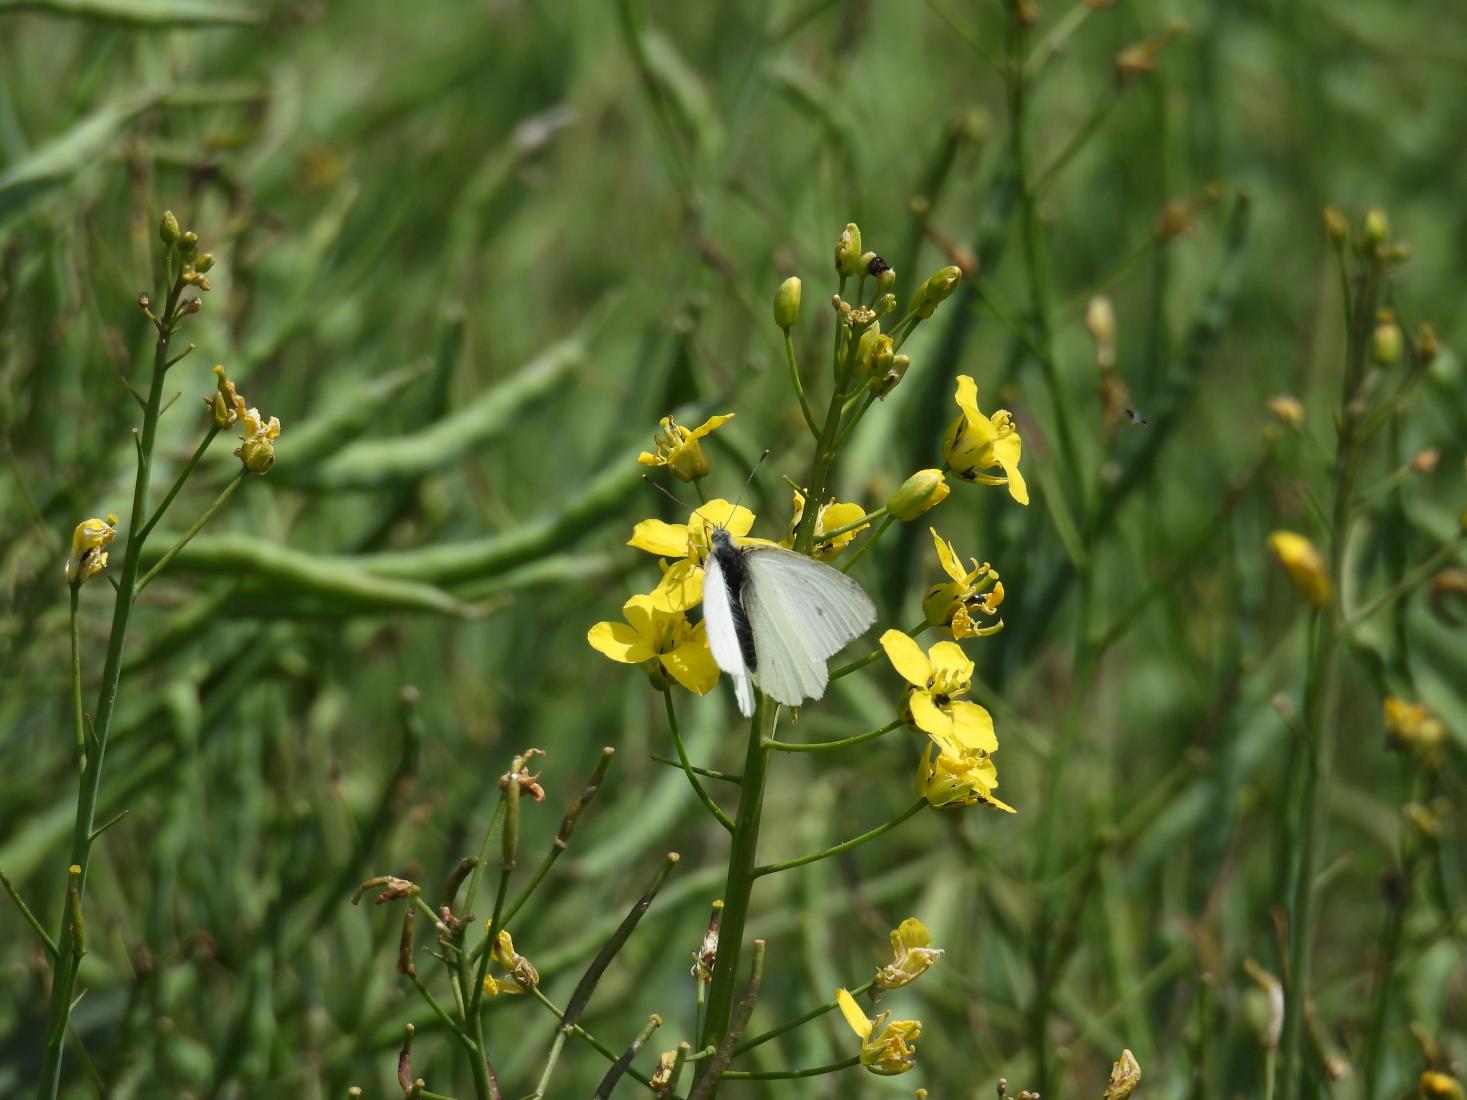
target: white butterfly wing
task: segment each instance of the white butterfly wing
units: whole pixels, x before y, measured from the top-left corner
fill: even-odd
[[[716,558],[710,555],[704,566],[703,581],[703,615],[709,647],[717,665],[732,678],[740,711],[746,718],[753,714],[753,694],[748,670],[744,662],[736,631],[725,578]]]
[[[821,699],[828,682],[827,660],[875,622],[875,607],[859,583],[829,565],[782,548],[755,546],[744,551],[750,578],[743,595],[744,609],[751,625],[758,662],[756,677],[764,693],[787,706],[797,706],[807,699]]]

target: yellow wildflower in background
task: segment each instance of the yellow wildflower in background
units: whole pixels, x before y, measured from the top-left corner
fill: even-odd
[[[943,954],[944,950],[931,947],[931,933],[921,921],[914,917],[908,917],[889,935],[894,961],[877,970],[874,983],[882,989],[895,989],[912,982],[934,964]]]
[[[983,414],[978,405],[976,384],[970,376],[960,375],[957,380],[955,399],[961,413],[948,429],[944,441],[945,459],[955,475],[969,481],[992,485],[1007,485],[1012,498],[1025,506],[1029,503],[1027,488],[1019,468],[1021,453],[1021,440],[1009,411],[1000,409],[990,416]],[[982,472],[996,467],[1003,471],[1002,476]]]
[[[1383,717],[1389,741],[1392,746],[1406,749],[1428,757],[1444,740],[1447,732],[1444,725],[1424,703],[1409,703],[1393,695],[1383,701]]]
[[[704,623],[690,624],[682,611],[669,611],[657,606],[651,595],[634,595],[622,607],[626,623],[599,622],[588,630],[587,640],[592,647],[612,660],[627,664],[643,664],[665,682],[668,677],[700,696],[709,692],[718,681],[719,670],[708,647]]]
[[[683,611],[698,605],[702,594],[702,565],[710,548],[712,530],[721,526],[737,539],[743,539],[752,527],[756,516],[749,510],[718,497],[695,510],[687,524],[673,524],[654,518],[641,521],[635,526],[629,545],[667,559],[678,559],[666,571],[661,581],[651,595],[655,606],[664,611]]]
[[[691,482],[707,475],[710,470],[710,463],[699,442],[723,424],[734,418],[734,413],[712,416],[698,427],[690,430],[677,424],[671,416],[662,418],[659,423],[661,431],[653,438],[657,453],[642,452],[637,459],[640,464],[651,467],[665,467],[680,481]]]
[[[997,572],[988,564],[971,559],[972,570],[965,569],[953,545],[930,528],[939,562],[951,581],[932,586],[923,598],[923,611],[929,626],[950,627],[955,639],[987,636],[1002,630],[1002,620],[987,626],[979,625],[974,615],[996,616],[1004,597],[1004,589]]]
[[[833,496],[830,501],[820,507],[816,519],[816,534],[811,556],[823,562],[833,561],[851,543],[860,532],[869,528],[870,523],[863,523],[830,539],[822,541],[823,532],[836,530],[861,519],[867,513],[861,505],[854,503],[838,503]],[[804,495],[797,490],[793,494],[793,514],[786,539],[780,544],[787,548],[792,547],[804,512],[805,500]]]
[[[1332,583],[1325,562],[1312,542],[1305,537],[1293,532],[1280,530],[1269,535],[1268,545],[1289,576],[1300,596],[1317,609],[1328,605],[1332,598]]]
[[[915,1047],[911,1044],[920,1036],[920,1021],[892,1021],[890,1011],[882,1012],[873,1020],[867,1017],[848,990],[841,988],[836,991],[837,1003],[846,1021],[861,1041],[859,1062],[873,1073],[885,1076],[897,1075],[912,1069],[915,1059]]]
[[[1464,1093],[1461,1084],[1451,1075],[1439,1071],[1427,1070],[1421,1074],[1418,1083],[1420,1095],[1426,1100],[1463,1100]]]
[[[925,655],[918,643],[901,631],[890,629],[879,640],[893,667],[910,684],[903,703],[908,723],[933,736],[940,736],[959,744],[987,752],[996,750],[998,745],[991,717],[981,705],[955,698],[969,691],[974,665],[955,642],[945,641],[935,643]]]
[[[106,549],[115,539],[118,517],[110,512],[105,519],[91,518],[76,526],[73,533],[71,548],[65,567],[65,576],[68,584],[77,589],[106,568],[109,556]]]

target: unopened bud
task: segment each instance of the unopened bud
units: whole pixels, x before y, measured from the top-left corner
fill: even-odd
[[[181,308],[183,313],[190,314],[196,314],[202,309],[202,303],[201,299],[195,298],[185,302]]]
[[[1394,312],[1388,309],[1381,309],[1378,314],[1376,327],[1373,332],[1371,342],[1371,358],[1377,365],[1392,366],[1400,360],[1403,344],[1402,331],[1396,322]]]
[[[1268,399],[1266,405],[1269,411],[1281,422],[1292,427],[1300,426],[1305,422],[1306,416],[1305,410],[1301,402],[1291,395],[1281,394]]]
[[[215,260],[213,254],[206,252],[196,257],[194,264],[194,269],[201,273],[208,272],[214,266]]]
[[[159,230],[161,239],[164,244],[171,245],[177,242],[180,238],[180,227],[176,217],[172,211],[165,211],[161,218]]]
[[[1330,241],[1336,245],[1343,245],[1348,238],[1348,223],[1345,217],[1339,209],[1330,205],[1323,210],[1323,217],[1327,235]]]
[[[1124,1049],[1120,1057],[1113,1065],[1108,1083],[1104,1093],[1104,1100],[1128,1100],[1141,1080],[1142,1070],[1130,1049]]]
[[[1419,1091],[1424,1100],[1463,1100],[1463,1087],[1452,1075],[1437,1071],[1427,1070],[1419,1077]]]
[[[1415,356],[1422,367],[1430,366],[1439,353],[1439,340],[1436,328],[1431,322],[1424,322],[1418,331],[1414,347]]]
[[[918,318],[925,319],[931,317],[937,306],[953,293],[961,279],[961,269],[956,266],[947,266],[933,274],[919,289],[913,301],[912,310]]]
[[[911,475],[893,495],[887,503],[888,513],[900,521],[910,522],[940,504],[949,495],[950,487],[939,469],[925,469]]]
[[[1310,540],[1294,532],[1277,531],[1269,536],[1268,545],[1289,576],[1300,596],[1308,603],[1317,608],[1325,607],[1332,600],[1332,583],[1324,560]]]
[[[197,233],[191,230],[182,233],[178,240],[178,245],[180,253],[186,257],[192,257],[196,251],[199,239]]]
[[[876,388],[877,397],[883,398],[889,394],[901,381],[910,366],[910,358],[903,354],[894,357],[890,366],[885,374],[878,382]]]
[[[798,321],[801,304],[801,281],[798,277],[792,276],[783,281],[777,291],[774,301],[774,319],[778,327],[785,330],[792,328]]]
[[[841,277],[851,277],[859,275],[862,269],[862,250],[861,235],[858,225],[849,222],[840,236],[835,247],[835,266]]]
[[[1389,234],[1389,224],[1386,214],[1378,208],[1372,208],[1365,216],[1363,224],[1363,235],[1364,241],[1369,247],[1376,248],[1385,243]]]

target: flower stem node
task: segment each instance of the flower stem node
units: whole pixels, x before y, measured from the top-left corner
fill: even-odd
[[[73,588],[79,588],[106,568],[108,561],[107,547],[115,540],[118,517],[110,513],[104,518],[91,518],[76,526],[73,533],[71,549],[65,568],[65,576],[68,584]]]
[[[1329,604],[1332,598],[1332,583],[1324,560],[1312,542],[1304,536],[1288,531],[1276,531],[1269,536],[1268,543],[1269,547],[1286,572],[1301,597],[1312,606],[1321,608]]]
[[[920,1036],[920,1021],[892,1021],[890,1011],[880,1013],[874,1020],[867,1017],[848,990],[841,988],[836,991],[836,999],[844,1019],[860,1040],[859,1062],[871,1072],[883,1076],[894,1076],[910,1070],[915,1064],[915,1040]]]
[[[918,471],[909,477],[889,500],[887,506],[888,513],[902,522],[909,522],[926,513],[946,499],[950,492],[950,487],[941,471],[935,468]]]
[[[855,277],[862,273],[862,248],[861,231],[856,224],[849,222],[839,237],[835,249],[835,268],[843,278]]]
[[[726,422],[734,418],[733,413],[712,416],[697,428],[689,429],[678,425],[670,415],[659,421],[660,431],[654,438],[656,453],[642,452],[638,457],[639,464],[650,467],[664,467],[682,482],[691,482],[708,475],[711,467],[700,441]]]
[[[800,312],[802,283],[797,276],[789,276],[779,287],[775,296],[773,309],[775,324],[783,330],[789,330],[797,323]]]

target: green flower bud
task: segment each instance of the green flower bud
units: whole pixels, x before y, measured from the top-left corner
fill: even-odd
[[[895,355],[885,375],[877,382],[876,391],[878,397],[883,398],[889,394],[901,381],[910,366],[910,360],[908,355]]]
[[[1365,216],[1363,227],[1363,235],[1365,244],[1372,248],[1382,245],[1387,239],[1389,235],[1389,226],[1386,214],[1378,208],[1372,208]]]
[[[835,250],[835,267],[842,277],[853,277],[862,273],[862,251],[861,234],[858,226],[850,222],[839,237]]]
[[[893,289],[896,278],[896,274],[893,268],[886,266],[881,271],[878,276],[878,289],[884,293],[890,293]]]
[[[801,306],[801,279],[792,275],[784,281],[777,290],[774,301],[774,321],[780,329],[789,330],[797,323]]]
[[[180,253],[187,258],[191,258],[196,252],[199,239],[197,234],[192,230],[182,233],[178,240],[178,246]]]
[[[212,253],[203,253],[196,258],[194,262],[194,267],[197,272],[201,273],[205,273],[212,269],[214,265],[215,259]]]
[[[1392,366],[1400,360],[1403,347],[1403,335],[1392,310],[1383,309],[1378,312],[1377,324],[1373,332],[1371,342],[1371,355],[1374,362],[1381,366]]]
[[[1338,208],[1330,206],[1324,209],[1323,216],[1327,234],[1331,242],[1337,245],[1341,245],[1345,243],[1348,237],[1348,224],[1346,219]]]
[[[888,513],[897,519],[906,522],[913,520],[940,504],[949,495],[950,487],[939,469],[927,469],[919,471],[908,478],[887,503]]]
[[[948,266],[933,274],[919,289],[913,301],[912,310],[918,318],[925,319],[931,317],[937,306],[955,290],[961,278],[961,269],[955,266]]]
[[[178,221],[172,211],[165,211],[161,218],[159,231],[162,242],[167,245],[172,245],[180,239],[180,229]]]
[[[1436,328],[1431,322],[1426,322],[1421,325],[1416,338],[1414,352],[1422,366],[1429,366],[1436,358],[1439,353],[1439,340]]]

